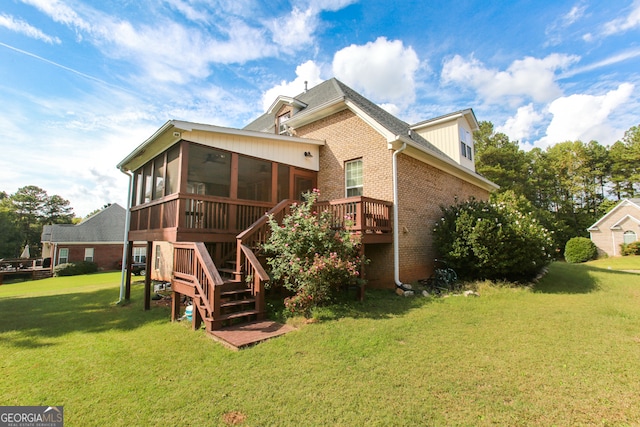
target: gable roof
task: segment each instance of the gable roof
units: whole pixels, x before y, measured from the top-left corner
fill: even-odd
[[[591,231],[598,231],[601,224],[607,219],[616,214],[617,211],[623,207],[627,206],[631,206],[636,208],[640,213],[640,198],[622,199],[617,205],[599,219],[591,226],[586,230]],[[616,222],[612,228],[619,225],[621,220]],[[637,223],[637,219],[632,217]],[[630,215],[626,215],[625,218],[628,216]]]
[[[332,78],[290,99],[297,100],[299,105],[307,105],[296,113],[287,121],[287,125],[294,129],[345,109],[350,109],[360,118],[385,137],[390,148],[398,148],[404,143],[418,151],[417,156],[423,159],[430,159],[441,168],[447,168],[455,175],[468,178],[488,189],[498,189],[498,186],[475,172],[463,167],[430,142],[412,130],[412,126],[396,117],[335,78]],[[275,132],[275,111],[271,109],[247,125],[243,129],[271,133]],[[475,116],[470,109],[451,114],[470,114],[475,122]],[[415,126],[421,127],[427,122],[422,122]],[[278,99],[272,106],[278,105]]]
[[[385,110],[335,78],[331,78],[308,90],[290,99],[295,100],[306,106],[286,122],[294,128],[315,120],[318,114],[324,116],[348,108],[358,110],[372,120],[368,123],[387,135],[387,139],[394,139],[399,135],[405,136],[424,148],[443,155],[444,153],[428,141],[416,133],[411,131],[411,126]],[[273,132],[275,124],[273,106],[268,111],[244,127],[245,130],[249,130],[265,132]],[[273,105],[279,105],[277,100]]]
[[[454,120],[458,118],[465,118],[473,132],[479,130],[479,124],[472,109],[466,109],[444,115],[419,122],[411,126],[411,129],[418,129],[436,124]]]
[[[78,224],[60,224],[44,225],[41,237],[41,242],[62,243],[81,243],[85,242],[100,243],[124,243],[126,209],[115,203],[85,219]]]

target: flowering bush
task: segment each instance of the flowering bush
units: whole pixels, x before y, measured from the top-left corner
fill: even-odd
[[[360,238],[343,229],[335,229],[333,225],[335,221],[330,212],[317,212],[313,210],[319,194],[317,190],[305,195],[305,202],[293,205],[290,214],[285,217],[281,225],[270,217],[271,234],[268,241],[263,245],[272,279],[294,293],[292,297],[285,299],[285,306],[290,313],[310,316],[312,308],[329,301],[333,290],[343,285],[361,284],[360,270],[364,260],[360,255]]]
[[[533,279],[543,267],[550,262],[555,251],[552,233],[542,226],[531,213],[524,213],[517,209],[514,201],[507,200],[495,203],[473,200],[443,209],[443,216],[434,227],[434,242],[436,251],[450,266],[456,270],[459,276],[468,279],[500,279],[516,281],[524,281]],[[518,200],[520,208],[523,202]]]

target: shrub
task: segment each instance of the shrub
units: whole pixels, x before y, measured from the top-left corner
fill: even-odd
[[[628,244],[622,244],[621,247],[621,252],[623,256],[636,255],[640,255],[640,241],[636,241]]]
[[[564,252],[564,256],[567,263],[581,263],[597,258],[597,249],[593,242],[589,239],[584,237],[573,237],[566,244]]]
[[[443,215],[434,227],[434,243],[436,252],[451,267],[455,269],[460,277],[468,280],[487,279],[496,280],[527,281],[533,279],[551,260],[555,250],[552,234],[530,213],[523,213],[516,208],[515,200],[507,199],[495,203],[473,200],[449,207],[442,207]],[[517,200],[519,206],[527,205],[527,201]]]
[[[61,264],[55,267],[53,271],[54,276],[70,276],[94,273],[98,271],[98,267],[96,263],[92,262],[84,261],[80,261],[78,262]]]
[[[327,303],[330,299],[332,291],[342,286],[357,285],[361,284],[360,269],[364,261],[360,254],[359,236],[355,236],[343,229],[336,230],[333,226],[334,220],[330,212],[315,212],[312,208],[320,194],[315,190],[305,196],[305,202],[293,205],[290,214],[283,219],[283,224],[279,225],[274,219],[270,218],[271,236],[263,246],[267,257],[267,262],[271,269],[270,274],[273,280],[295,294],[285,300],[285,306],[291,314],[302,314],[306,317],[310,317],[313,307]]]

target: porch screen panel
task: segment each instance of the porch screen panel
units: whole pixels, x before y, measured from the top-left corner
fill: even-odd
[[[134,191],[132,203],[132,206],[136,206],[143,203],[143,181],[144,183],[143,169],[141,168],[136,171],[134,178],[135,182],[134,185]]]
[[[152,176],[152,163],[147,163],[144,167],[143,172],[144,185],[143,202],[144,203],[150,202],[152,199],[152,189],[153,185]]]
[[[290,198],[290,184],[289,186],[290,178],[290,170],[289,166],[278,164],[277,198],[276,202],[286,199]]]
[[[187,189],[188,193],[216,196],[223,197],[230,197],[231,169],[231,157],[230,153],[217,149],[201,146],[193,143],[189,148],[188,176]]]
[[[179,183],[180,179],[179,172],[179,144],[167,151],[166,183],[165,194],[166,195],[174,194],[178,192]]]
[[[271,202],[272,176],[272,169],[271,162],[253,158],[247,157],[240,155],[238,161],[238,198],[241,199]]]
[[[164,175],[164,170],[165,166],[164,161],[164,155],[162,155],[157,157],[154,161],[153,180],[153,188],[152,199],[155,200],[160,198],[164,196],[164,188],[165,184]]]

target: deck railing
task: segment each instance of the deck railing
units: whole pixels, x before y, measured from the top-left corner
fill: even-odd
[[[257,201],[239,200],[210,196],[180,193],[165,197],[161,199],[131,208],[131,220],[130,231],[136,231],[170,229],[174,228],[196,230],[207,232],[224,232],[236,234],[246,229],[266,212],[273,207],[274,203]]]
[[[180,193],[155,201],[131,208],[131,231],[140,231],[166,229],[195,230],[206,232],[238,234],[252,228],[257,235],[265,236],[262,232],[267,225],[265,213],[274,207],[273,203],[256,201],[238,200],[202,195]],[[392,203],[365,197],[359,196],[316,203],[317,211],[330,211],[334,219],[336,228],[346,227],[351,231],[365,233],[390,233],[392,229],[391,218]],[[256,222],[261,222],[261,230],[256,229]],[[255,245],[244,240],[244,244],[250,247]],[[282,201],[289,204],[294,201]]]
[[[190,242],[188,243],[174,243],[174,261],[173,272],[174,280],[187,284],[195,288],[194,295],[194,309],[198,309],[202,318],[214,318],[220,311],[220,294],[219,287],[224,283],[211,258],[204,244],[200,242]],[[194,312],[194,325],[196,325],[196,316]]]
[[[316,208],[318,212],[328,211],[332,214],[335,228],[345,228],[353,232],[368,233],[389,233],[392,231],[391,214],[392,203],[361,196],[346,198],[320,202],[316,202]]]

